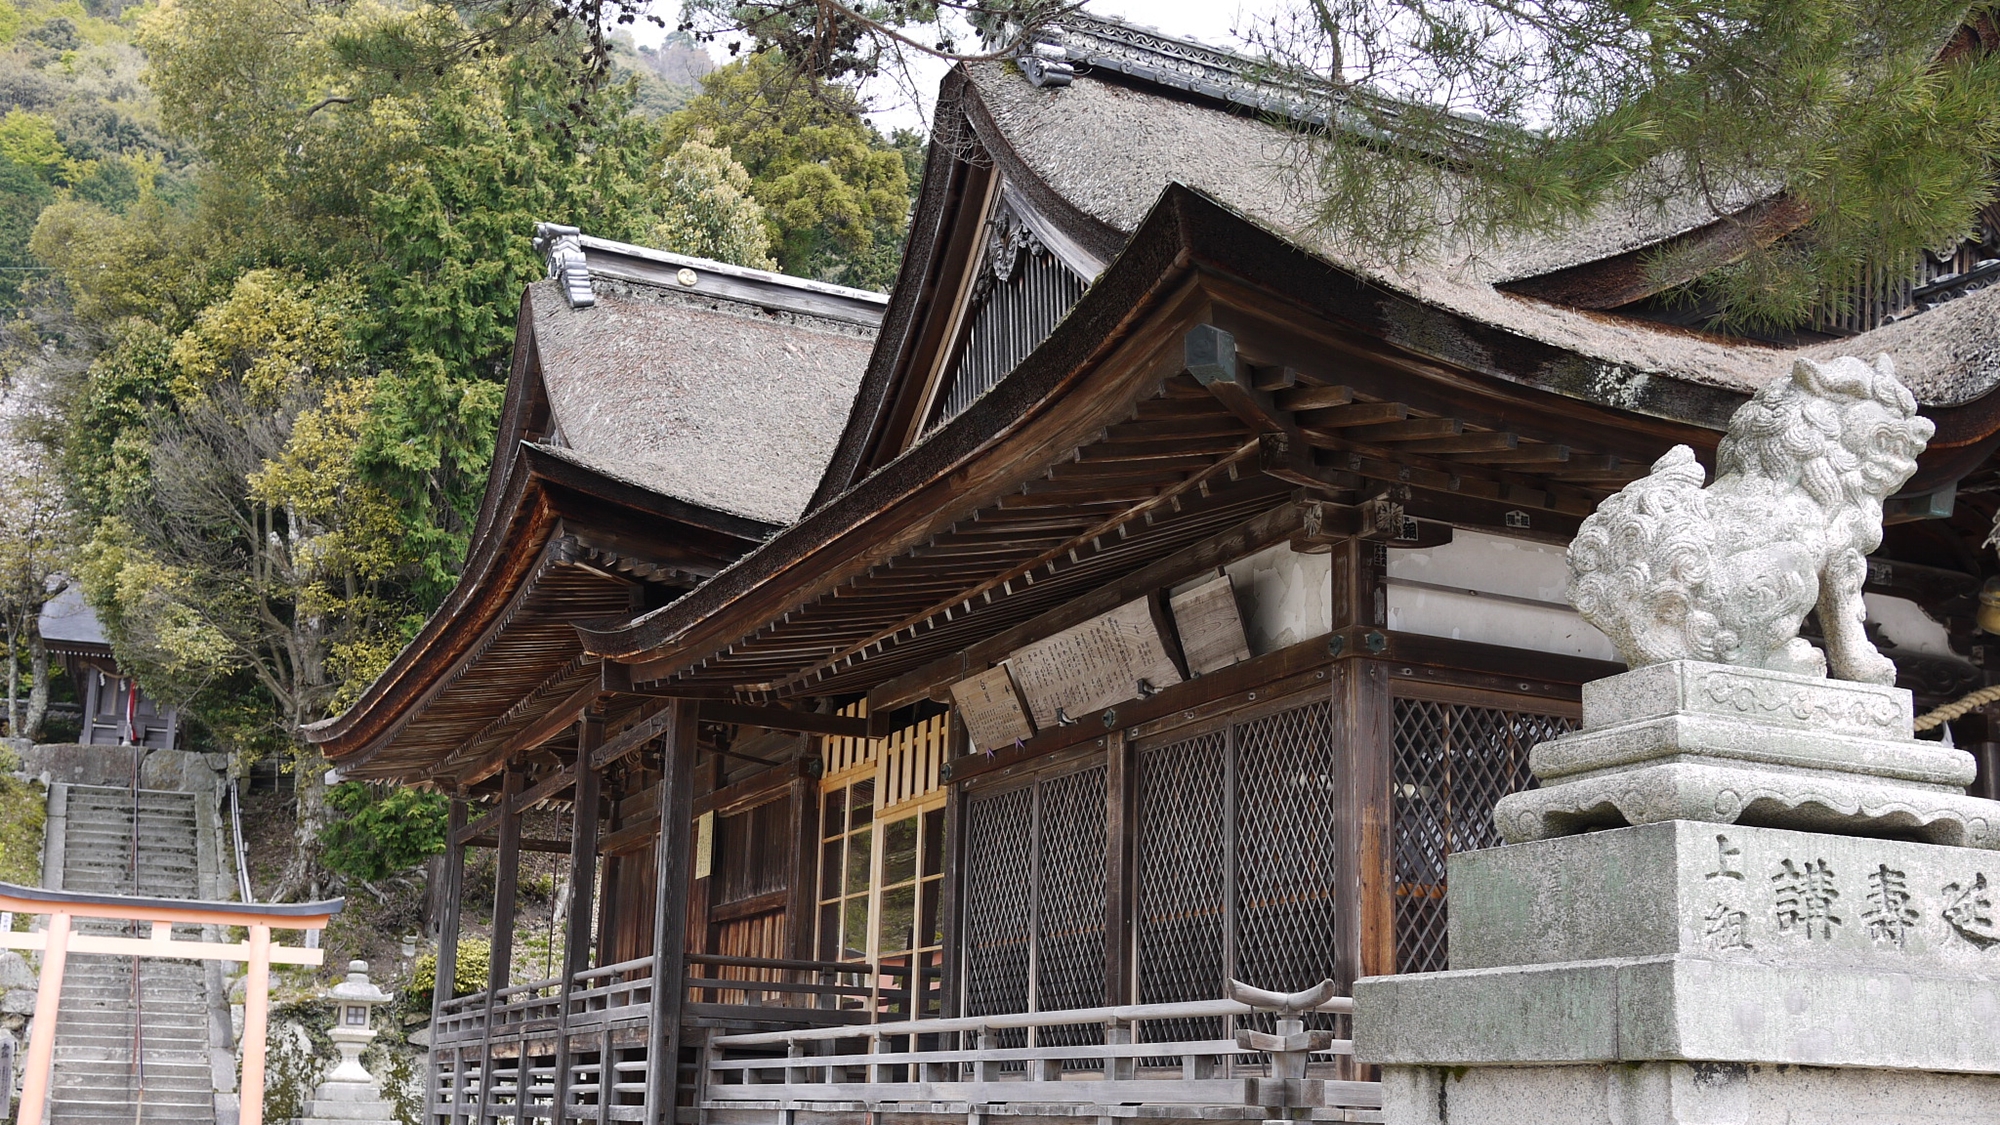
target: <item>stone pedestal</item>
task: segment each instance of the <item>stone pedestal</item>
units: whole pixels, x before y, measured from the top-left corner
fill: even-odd
[[[1990,846],[2000,807],[1952,792],[1960,752],[1909,738],[1906,692],[1684,662],[1647,668],[1589,686],[1583,731],[1537,748],[1534,762],[1552,783],[1503,803],[1501,824],[1524,843],[1449,858],[1450,971],[1357,981],[1355,1036],[1358,1057],[1384,1065],[1386,1118],[1393,1125],[1748,1125],[1767,1122],[1920,1125],[2000,1121],[2000,862]],[[1558,832],[1622,820],[1637,822],[1567,836]],[[1841,785],[1866,799],[1829,797]]]
[[[379,1087],[373,1082],[330,1081],[321,1084],[315,1091],[313,1098],[305,1104],[303,1116],[297,1120],[300,1125],[400,1125],[393,1106],[382,1097]]]

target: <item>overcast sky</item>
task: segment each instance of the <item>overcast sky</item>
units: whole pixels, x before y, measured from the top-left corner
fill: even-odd
[[[1240,48],[1244,45],[1235,32],[1251,27],[1286,6],[1286,0],[1088,0],[1087,11],[1157,28],[1162,32],[1219,46]],[[896,128],[924,128],[936,88],[949,64],[924,57],[913,66],[912,90],[904,90],[899,82],[883,79],[870,84],[863,94],[876,109],[870,116],[885,133]],[[656,11],[673,25],[679,7],[675,0],[656,0]],[[641,42],[657,42],[665,33],[642,23],[635,28]],[[719,62],[726,62],[729,56],[724,42],[710,45]]]

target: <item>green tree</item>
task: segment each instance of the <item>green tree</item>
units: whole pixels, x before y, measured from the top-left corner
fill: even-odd
[[[1557,231],[1606,207],[1696,202],[1715,218],[1781,191],[1802,207],[1805,225],[1787,237],[1764,239],[1721,268],[1685,255],[1662,254],[1652,264],[1662,284],[1687,281],[1735,324],[1793,326],[1869,270],[1906,270],[1923,249],[1956,244],[1992,198],[2000,159],[2000,57],[1959,29],[1968,21],[1991,20],[1993,8],[1957,0],[1648,0],[1642,3],[1517,3],[1513,0],[1319,0],[1303,34],[1272,37],[1295,76],[1322,93],[1341,124],[1315,146],[1320,221],[1364,252],[1397,257],[1428,253],[1447,243],[1475,252],[1510,234]]]
[[[413,788],[373,786],[357,782],[344,782],[329,788],[327,799],[333,817],[321,834],[324,862],[329,869],[360,880],[373,881],[408,869],[445,850],[449,800],[443,794]]]
[[[300,727],[352,703],[452,586],[489,465],[520,289],[543,272],[529,239],[537,220],[581,221],[608,237],[639,239],[658,221],[658,130],[629,107],[630,87],[605,88],[580,116],[569,65],[576,32],[530,33],[473,5],[323,5],[302,0],[216,0],[155,8],[141,22],[162,121],[203,158],[194,193],[173,197],[142,177],[130,201],[69,198],[43,210],[32,246],[58,278],[77,346],[102,349],[55,393],[66,421],[54,442],[89,532],[78,570],[123,662],[230,746],[244,753],[282,752],[297,774],[300,859],[284,876],[284,893],[301,893],[319,881],[325,766],[299,737]]]
[[[762,269],[776,268],[769,254],[769,238],[763,209],[751,195],[748,172],[723,149],[712,146],[709,134],[696,133],[665,159],[661,174],[662,217],[649,234],[651,244],[667,250]]]
[[[911,203],[911,185],[901,153],[861,118],[859,104],[845,87],[798,75],[776,51],[767,51],[714,71],[702,80],[703,92],[667,122],[667,143],[677,146],[699,135],[724,148],[749,172],[751,194],[764,209],[774,257],[783,271],[866,288],[885,288],[895,275],[874,252],[879,244],[899,247]]]

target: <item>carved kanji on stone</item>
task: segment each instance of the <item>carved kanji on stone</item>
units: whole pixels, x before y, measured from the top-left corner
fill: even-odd
[[[1715,838],[1717,851],[1716,869],[1705,874],[1705,878],[1711,880],[1725,878],[1741,881],[1745,877],[1740,866],[1741,847],[1732,846],[1726,834],[1717,834]]]
[[[1724,903],[1718,903],[1704,917],[1705,924],[1704,935],[1711,947],[1722,950],[1740,949],[1748,950],[1754,947],[1747,937],[1747,913]]]
[[[1945,921],[1960,938],[1981,949],[1989,948],[2000,943],[2000,932],[1996,932],[1992,914],[1992,904],[1986,876],[1981,872],[1968,883],[1949,883],[1942,890],[1946,903],[1941,913]]]
[[[1882,865],[1868,875],[1868,905],[1863,915],[1869,937],[1879,942],[1888,942],[1902,949],[1908,932],[1917,924],[1919,914],[1907,889],[1905,873]]]
[[[1831,941],[1833,928],[1842,924],[1844,920],[1832,910],[1839,896],[1832,867],[1823,859],[1809,861],[1802,867],[1787,859],[1780,862],[1779,869],[1771,878],[1775,888],[1774,912],[1780,933],[1798,932],[1811,941],[1815,936]]]

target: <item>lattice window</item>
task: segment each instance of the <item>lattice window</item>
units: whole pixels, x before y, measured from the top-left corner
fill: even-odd
[[[1264,987],[1298,990],[1334,974],[1336,956],[1334,807],[1337,783],[1330,703],[1318,701],[1140,752],[1137,765],[1137,985],[1142,1003],[1217,999],[1230,976]],[[1218,1020],[1200,1020],[1173,1027],[1148,1025],[1149,1039],[1214,1038],[1223,1032]]]
[[[1239,911],[1236,977],[1260,987],[1289,991],[1307,988],[1334,974],[1336,952],[1335,911],[1337,884],[1334,859],[1338,846],[1332,810],[1337,800],[1330,703],[1320,702],[1239,725],[1235,731],[1238,754],[1237,906]]]
[[[1106,770],[1101,766],[1053,778],[1041,783],[1039,819],[1039,899],[1036,910],[1036,983],[1037,1011],[1099,1006],[1105,998],[1105,880]],[[1042,1043],[1101,1043],[1101,1029],[1074,1027],[1045,1030]]]
[[[1219,997],[1225,981],[1225,938],[1228,870],[1225,827],[1228,739],[1222,730],[1143,751],[1137,758],[1138,846],[1136,850],[1138,1000],[1144,1004]],[[1141,1025],[1152,1041],[1181,1041],[1216,1038],[1221,1034],[1221,1021],[1205,1019]]]
[[[965,929],[965,1013],[975,1015],[1026,1011],[1029,992],[1033,933],[1034,788],[1027,787],[966,800]]]
[[[1398,971],[1407,972],[1439,971],[1447,968],[1446,859],[1451,853],[1500,845],[1492,810],[1501,796],[1534,786],[1527,759],[1533,746],[1573,729],[1573,721],[1560,716],[1412,699],[1396,699],[1393,850]]]
[[[1025,1011],[1031,994],[1037,1011],[1096,1006],[1104,999],[1104,960],[1106,771],[1102,763],[1011,790],[969,797],[966,803],[965,925],[966,934],[965,1011],[969,1015]],[[1002,1045],[1020,1045],[1004,1037]]]

